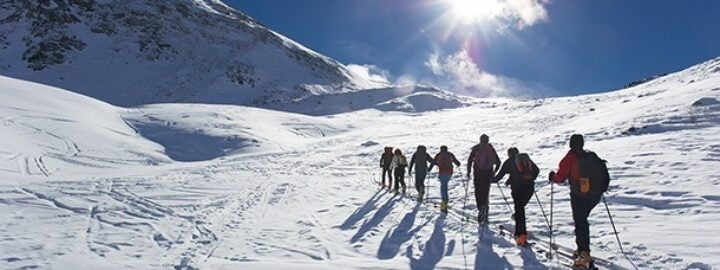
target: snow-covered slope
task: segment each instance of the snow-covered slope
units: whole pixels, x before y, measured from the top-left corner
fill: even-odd
[[[293,100],[291,102],[271,105],[267,108],[319,116],[350,112],[372,108],[383,111],[422,112],[463,107],[474,102],[472,98],[461,97],[449,92],[430,87],[419,86],[396,86],[385,88],[371,89],[332,94],[310,96]]]
[[[0,80],[1,102],[4,125],[0,127],[3,155],[0,182],[0,258],[3,268],[103,269],[152,268],[201,269],[265,269],[269,268],[330,269],[446,269],[559,268],[559,264],[535,253],[518,249],[511,242],[489,230],[480,241],[480,230],[468,222],[439,214],[435,208],[378,189],[371,179],[379,177],[378,158],[384,145],[396,146],[411,154],[418,144],[426,144],[433,155],[444,144],[463,161],[480,134],[487,133],[502,156],[511,145],[531,154],[545,176],[567,152],[567,139],[573,132],[586,134],[586,146],[608,160],[613,180],[607,199],[628,256],[641,269],[709,269],[720,267],[720,260],[714,255],[720,232],[720,171],[720,58],[627,89],[596,95],[525,101],[503,99],[483,100],[470,107],[449,110],[406,113],[371,109],[329,116],[315,117],[238,106],[161,104],[130,109],[120,108],[57,89],[5,78]],[[92,150],[107,159],[95,164],[111,164],[117,170],[96,170],[76,162],[44,162],[49,174],[24,175],[18,154],[33,157],[53,152],[67,160],[83,160],[66,151],[64,141],[52,138],[68,138],[77,144],[81,154]],[[590,215],[593,254],[630,268],[621,256],[602,204]],[[555,235],[559,244],[573,246],[572,222],[567,187],[555,187],[554,204]],[[451,208],[473,213],[474,199],[465,200],[464,177],[456,173],[450,185]],[[510,215],[496,186],[491,189],[491,221],[493,225],[510,223]],[[536,202],[527,205],[529,231],[540,237],[547,237],[548,229]],[[538,197],[549,211],[550,188],[542,176],[537,182]],[[429,200],[438,201],[439,189],[435,172],[428,175]],[[175,162],[189,158],[201,162]],[[151,160],[155,162],[129,162],[125,160]]]
[[[263,26],[244,14],[227,6],[218,0],[147,1],[87,0],[55,0],[45,1],[21,0],[3,2],[0,8],[0,74],[61,87],[117,105],[127,106],[163,102],[184,102],[263,105],[284,102],[289,99],[327,93],[333,93],[388,86],[385,82],[372,81],[355,73],[337,61],[321,55]]]
[[[114,168],[130,165],[149,165],[162,163],[170,161],[161,152],[161,147],[149,141],[145,140],[124,122],[122,117],[123,109],[68,91],[0,76],[0,91],[2,98],[0,109],[2,124],[0,131],[0,151],[2,162],[0,166],[4,175],[41,175],[50,176],[61,170],[70,175],[86,171],[78,168],[93,169],[97,171],[110,171]]]

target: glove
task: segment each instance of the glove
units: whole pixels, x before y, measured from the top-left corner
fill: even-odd
[[[550,172],[548,177],[549,181],[553,181],[553,177],[554,178],[556,173],[553,171]]]

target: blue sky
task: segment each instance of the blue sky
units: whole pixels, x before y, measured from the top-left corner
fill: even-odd
[[[395,83],[421,83],[434,85],[462,93],[480,96],[499,95],[569,95],[614,90],[632,81],[657,74],[676,71],[720,55],[720,1],[708,0],[682,1],[655,0],[649,1],[604,0],[600,1],[546,0],[287,0],[225,0],[228,4],[244,12],[270,28],[291,38],[314,50],[357,68],[365,68]]]

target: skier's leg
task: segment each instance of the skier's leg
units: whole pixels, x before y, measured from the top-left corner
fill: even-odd
[[[514,206],[514,214],[516,226],[515,227],[515,236],[521,235],[526,233],[525,223],[525,219],[524,206],[520,204],[520,199],[521,195],[518,189],[511,192],[511,197],[513,198]]]
[[[389,168],[387,169],[388,177],[388,181],[387,186],[388,188],[392,188],[393,178],[392,174],[393,174],[391,169]]]
[[[426,177],[426,173],[424,172],[417,171],[415,172],[416,184],[416,189],[418,192],[419,193],[424,193],[425,189],[425,187],[424,182]]]
[[[571,193],[571,206],[573,214],[573,218],[575,227],[575,231],[577,250],[580,251],[589,251],[589,224],[587,219],[589,215],[590,208],[587,201]]]
[[[389,182],[392,181],[392,178],[390,178],[390,169],[388,168],[383,167],[383,183],[382,183],[384,187],[389,187]]]
[[[449,175],[443,175],[439,176],[441,184],[441,197],[442,201],[447,202],[448,202],[449,198],[448,191],[448,183],[451,176]]]
[[[483,203],[481,193],[482,188],[481,187],[482,185],[480,179],[481,178],[479,172],[475,171],[473,175],[473,177],[474,193],[476,202],[476,206],[478,209],[478,211],[480,211]]]
[[[490,179],[492,175],[492,171],[482,171],[480,179],[480,183],[482,188],[481,193],[481,202],[482,204],[485,217],[489,216],[488,215],[489,209],[488,204],[489,206],[489,193],[491,182],[490,184]]]
[[[406,189],[406,185],[404,179],[405,173],[405,169],[403,168],[399,168],[399,172],[400,171],[398,175],[399,180],[398,180],[402,188],[402,192],[405,193]]]
[[[527,234],[526,227],[526,221],[525,208],[534,193],[534,189],[532,188],[527,188],[516,191],[518,192],[513,191],[512,195],[514,203],[515,217],[517,226],[516,234]]]
[[[402,177],[400,173],[401,173],[400,168],[396,168],[393,170],[394,174],[394,180],[395,180],[393,184],[393,189],[396,191],[398,191],[399,187],[399,181],[401,177]]]
[[[383,186],[385,185],[386,177],[386,170],[383,166],[382,171],[381,181],[380,185]]]

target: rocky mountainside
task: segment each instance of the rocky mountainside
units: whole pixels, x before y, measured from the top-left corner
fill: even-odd
[[[354,73],[341,63],[317,53],[263,26],[255,20],[217,0],[13,0],[0,2],[0,74],[69,89],[116,105],[127,106],[166,102],[178,102],[239,104],[266,107],[315,95],[346,93],[361,89],[387,87],[387,83],[372,81]]]

